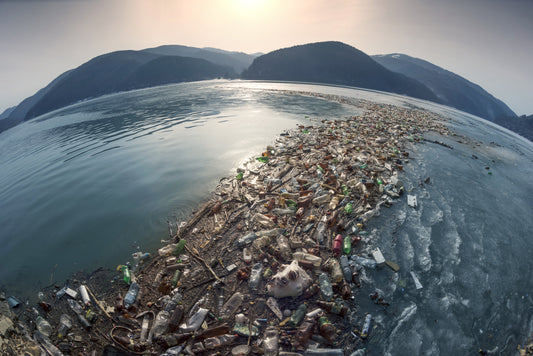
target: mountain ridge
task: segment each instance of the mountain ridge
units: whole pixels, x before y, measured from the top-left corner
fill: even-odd
[[[493,122],[496,117],[503,116],[516,117],[516,114],[504,103],[490,94],[480,86],[452,72],[442,68],[422,59],[399,53],[391,53],[393,54],[377,55],[370,56],[375,60],[390,70],[406,75],[426,85],[444,104],[486,119]]]
[[[266,54],[248,54],[241,52],[232,52],[209,47],[199,48],[180,45],[165,45],[136,51],[132,50],[116,51],[97,56],[75,68],[63,73],[35,94],[25,99],[18,105],[3,112],[0,116],[0,132],[39,115],[84,100],[111,93],[187,81],[221,78],[238,78],[240,72],[243,79],[262,79],[288,81],[298,81],[358,87],[396,93],[432,101],[453,107],[496,122],[497,117],[503,127],[520,127],[524,133],[532,120],[524,120],[513,124],[516,114],[500,100],[494,97],[478,85],[449,71],[424,60],[399,53],[369,56],[356,48],[338,41],[327,41],[305,44],[276,50]]]

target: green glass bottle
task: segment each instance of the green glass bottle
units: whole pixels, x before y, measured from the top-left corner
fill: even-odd
[[[344,208],[346,214],[350,215],[353,211],[353,204],[350,202],[346,204]]]
[[[181,276],[181,270],[177,269],[174,274],[171,283],[172,287],[174,288],[176,287],[179,280]]]
[[[305,303],[301,303],[295,311],[290,318],[289,322],[288,320],[288,325],[291,327],[296,327],[301,323],[304,318],[307,311],[307,307]]]
[[[351,247],[352,249],[351,242],[351,238],[348,234],[344,239],[343,242],[343,247],[342,247],[344,254],[348,254],[347,255],[351,253]]]
[[[178,256],[182,254],[185,248],[186,240],[182,239],[176,244],[176,245],[174,249],[173,254],[176,256]]]
[[[264,163],[268,163],[269,160],[268,157],[262,156],[260,157],[255,158],[260,162]]]

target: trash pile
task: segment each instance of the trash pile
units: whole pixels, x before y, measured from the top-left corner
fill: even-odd
[[[43,295],[38,308],[30,308],[15,300],[10,303],[11,308],[23,308],[31,323],[23,329],[27,339],[35,341],[51,355],[116,355],[120,354],[171,355],[349,355],[364,355],[364,341],[372,331],[372,316],[357,308],[357,290],[362,284],[359,273],[362,268],[387,266],[397,272],[400,266],[385,259],[379,248],[366,238],[365,224],[382,209],[398,202],[406,204],[403,185],[399,173],[409,156],[405,144],[422,140],[421,133],[428,130],[449,134],[439,115],[426,111],[362,102],[365,114],[343,120],[327,121],[282,133],[273,145],[238,169],[235,177],[222,179],[209,200],[194,213],[188,222],[169,227],[172,238],[154,254],[137,253],[132,256],[134,262],[122,265],[115,271],[98,271],[86,280],[73,279],[65,286],[53,287]],[[388,305],[380,295],[371,296],[377,304]],[[364,246],[371,255],[358,255]],[[409,197],[409,205],[416,205],[416,199]]]

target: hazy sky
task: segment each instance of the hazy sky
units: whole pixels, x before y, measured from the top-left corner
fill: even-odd
[[[167,44],[179,44],[198,47],[211,47],[248,53],[263,52],[305,43],[329,40],[338,40],[353,46],[370,55],[399,52],[427,60],[464,77],[481,86],[490,93],[503,101],[518,114],[533,114],[533,0],[6,0],[0,0],[0,112],[33,94],[63,72],[76,67],[98,55],[117,50],[146,48]]]

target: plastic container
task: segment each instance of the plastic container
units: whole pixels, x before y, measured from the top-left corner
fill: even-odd
[[[320,221],[317,227],[316,233],[316,237],[319,244],[323,244],[324,243],[324,239],[326,226],[324,222],[322,221]]]
[[[90,299],[85,285],[80,285],[79,290],[82,301],[85,306],[90,306]]]
[[[279,344],[279,333],[277,328],[273,326],[269,326],[265,331],[263,340],[262,344],[263,354],[266,356],[275,356],[278,354]]]
[[[350,282],[352,278],[352,273],[347,256],[346,255],[342,255],[339,260],[341,270],[342,270],[343,275],[344,279],[348,282]]]
[[[178,256],[182,254],[185,249],[186,241],[185,239],[180,239],[180,241],[174,246],[172,254],[176,256]]]
[[[249,287],[253,290],[257,289],[258,288],[261,281],[263,266],[261,262],[259,262],[253,265],[250,275],[249,283]]]
[[[364,340],[368,335],[370,330],[370,327],[372,316],[371,314],[367,314],[365,318],[365,320],[361,334],[361,336]]]
[[[340,266],[339,262],[334,258],[330,257],[325,263],[325,264],[329,269],[331,276],[332,280],[336,283],[338,283],[342,282],[343,278],[343,273]]]
[[[156,316],[151,331],[150,329],[149,337],[149,341],[155,338],[157,338],[161,336],[167,332],[170,319],[170,313],[164,310],[161,310]]]
[[[301,260],[306,261],[312,263],[315,268],[319,268],[322,262],[322,260],[320,257],[303,252],[296,252],[294,253],[293,254],[293,258],[297,260]]]
[[[39,314],[36,319],[36,326],[37,330],[45,336],[49,338],[53,331],[53,329],[49,322],[41,316]]]
[[[244,297],[241,292],[237,292],[232,295],[224,305],[222,308],[221,317],[223,319],[228,319],[232,317],[240,306],[244,298]]]
[[[333,296],[333,292],[330,280],[329,281],[329,276],[325,273],[321,273],[319,276],[319,284],[322,296],[326,300],[330,302]]]
[[[68,332],[72,326],[72,321],[70,317],[66,314],[62,314],[60,317],[60,323],[58,329],[58,338],[60,339],[66,336]]]
[[[135,282],[134,282],[130,285],[129,289],[124,298],[124,306],[127,310],[128,309],[132,306],[136,299],[138,295],[140,288],[140,286]]]
[[[287,324],[291,327],[296,327],[301,323],[304,318],[306,313],[307,313],[307,308],[306,304],[302,303],[298,307],[292,315],[289,320]]]
[[[280,251],[281,256],[283,260],[288,261],[290,259],[291,255],[291,249],[289,245],[288,239],[284,236],[283,235],[279,235],[276,240],[277,242],[278,247]]]
[[[352,246],[351,243],[351,237],[348,235],[344,237],[342,248],[343,253],[347,255],[351,253]]]

